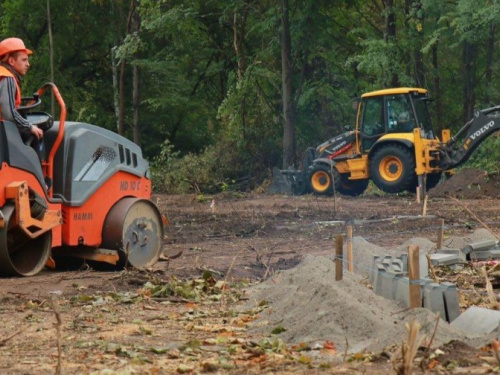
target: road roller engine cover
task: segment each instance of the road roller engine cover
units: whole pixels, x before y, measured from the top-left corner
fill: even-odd
[[[0,122],[0,276],[29,276],[37,274],[47,265],[53,267],[82,259],[93,264],[119,269],[128,266],[143,268],[152,266],[158,259],[161,253],[163,240],[163,228],[166,220],[150,200],[151,188],[149,166],[138,146],[125,138],[103,128],[80,122],[65,122],[66,108],[62,97],[54,84],[48,83],[39,89],[33,97],[23,99],[22,105],[19,109],[30,121],[45,130],[42,142],[32,138],[23,141],[15,124],[7,121]],[[59,121],[54,121],[51,115],[43,112],[33,112],[34,108],[41,104],[41,98],[47,89],[53,93],[60,107]]]

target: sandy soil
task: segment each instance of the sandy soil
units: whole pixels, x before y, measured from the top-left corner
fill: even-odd
[[[101,374],[155,374],[212,372],[241,374],[268,371],[275,373],[362,373],[385,374],[392,372],[390,356],[405,335],[405,324],[412,318],[419,320],[426,335],[432,336],[436,318],[424,309],[408,312],[376,295],[367,287],[365,278],[373,255],[402,253],[409,244],[416,244],[426,251],[434,251],[441,220],[444,219],[445,246],[455,248],[500,233],[499,190],[494,178],[473,170],[465,170],[430,191],[426,207],[426,217],[413,195],[377,195],[372,192],[357,198],[342,197],[328,198],[309,196],[294,197],[259,194],[226,193],[207,197],[158,195],[152,198],[169,219],[162,260],[150,271],[99,272],[88,269],[70,272],[45,271],[35,277],[3,279],[0,284],[0,315],[3,323],[0,329],[0,372],[10,374],[54,374],[59,362],[64,373]],[[496,363],[492,354],[470,346],[466,338],[440,324],[431,349],[420,356],[425,370],[438,371],[454,366],[479,369]],[[347,223],[353,225],[355,273],[335,285],[332,259],[336,234],[345,235]],[[464,308],[474,302],[481,305],[485,300],[480,277],[468,269],[477,294],[475,300],[464,303]],[[439,347],[443,352],[435,363],[428,356]]]

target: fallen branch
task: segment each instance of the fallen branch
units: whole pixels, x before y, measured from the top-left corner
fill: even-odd
[[[491,283],[488,277],[488,274],[485,267],[481,267],[481,272],[483,276],[485,279],[485,286],[489,301],[492,309],[499,310],[500,308],[500,307],[495,294]]]
[[[431,274],[432,277],[435,282],[439,284],[439,278],[438,278],[433,265],[432,264],[431,258],[429,254],[426,254],[427,261],[429,270],[430,270]]]
[[[227,282],[229,276],[231,272],[235,262],[242,252],[241,250],[233,259],[227,272],[224,279],[224,283],[222,287],[221,294],[220,303],[221,301],[221,306],[225,305],[225,294]]]
[[[264,281],[267,277],[269,272],[271,259],[273,257],[276,246],[275,245],[272,249],[270,254],[269,255],[266,269],[265,273],[263,277]]]
[[[451,196],[449,197],[452,199],[468,212],[471,215],[486,229],[496,238],[499,240],[500,240],[500,238],[497,234],[493,232],[493,230],[489,228],[487,224],[485,223],[475,215],[472,211],[456,198]]]
[[[440,315],[438,314],[436,314],[436,325],[435,325],[433,333],[427,347],[428,352],[430,350],[433,342],[436,335],[440,319]]]
[[[56,322],[54,325],[56,329],[56,333],[57,347],[58,356],[56,370],[56,375],[61,375],[62,373],[62,346],[61,331],[62,321],[59,310],[57,302],[55,299],[52,299],[52,308],[54,312],[56,318]]]
[[[20,330],[5,338],[0,340],[0,347],[2,347],[6,345],[6,343],[16,336],[23,332],[23,330]]]

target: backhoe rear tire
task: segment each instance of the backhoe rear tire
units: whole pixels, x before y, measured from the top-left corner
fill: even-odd
[[[341,174],[341,180],[339,185],[337,189],[338,192],[343,195],[355,197],[363,194],[366,189],[368,185],[369,181],[368,179],[352,180],[348,180],[348,174]]]
[[[397,193],[411,189],[416,180],[415,165],[415,159],[411,149],[409,149],[402,145],[396,144],[390,144],[380,148],[373,153],[370,164],[370,172],[371,178],[377,187],[383,191],[389,193]]]
[[[323,195],[330,196],[334,194],[335,185],[340,185],[340,175],[335,167],[330,167],[325,164],[315,164],[309,168],[308,178],[309,186],[309,190],[313,193],[317,195]]]

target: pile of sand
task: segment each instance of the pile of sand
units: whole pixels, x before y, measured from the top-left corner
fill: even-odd
[[[268,335],[279,326],[286,330],[276,336],[289,343],[320,343],[326,340],[333,341],[342,353],[346,348],[346,338],[349,352],[358,352],[364,350],[376,352],[395,344],[400,345],[402,339],[407,337],[405,325],[415,318],[422,325],[421,333],[429,338],[432,336],[437,318],[436,314],[426,309],[407,310],[397,302],[377,295],[362,282],[368,274],[374,255],[391,255],[396,256],[405,252],[409,244],[419,245],[424,252],[433,249],[436,245],[424,238],[415,238],[394,249],[384,249],[369,243],[358,237],[353,240],[354,256],[357,267],[354,274],[345,271],[343,281],[335,281],[335,265],[333,260],[327,257],[307,255],[295,268],[277,273],[273,277],[249,290],[250,299],[254,304],[267,300],[268,308],[261,312],[258,319],[250,328],[253,332]],[[462,332],[452,328],[447,322],[440,320],[433,346],[438,346],[453,340],[459,340],[474,346],[478,346],[488,342],[490,338],[469,338]],[[486,234],[483,230],[479,230],[467,238],[457,239],[453,244],[470,243],[472,239],[485,239]]]
[[[443,181],[434,188],[430,190],[428,194],[430,198],[451,196],[459,198],[475,199],[489,197],[500,197],[500,176],[496,174],[488,174],[487,172],[471,168],[464,168],[457,171],[457,173],[450,178]]]
[[[421,332],[428,336],[432,335],[436,321],[436,315],[427,309],[406,310],[396,302],[379,296],[360,282],[360,277],[346,272],[342,281],[335,281],[335,266],[333,261],[325,257],[316,257],[309,255],[297,267],[280,273],[250,291],[251,301],[268,301],[269,307],[260,314],[260,319],[256,321],[252,330],[268,334],[279,325],[286,330],[276,336],[289,343],[313,343],[328,340],[334,342],[339,350],[344,351],[348,340],[349,352],[358,352],[363,350],[378,351],[393,344],[400,344],[402,339],[406,337],[405,324],[413,318],[418,320],[422,326]],[[437,346],[453,339],[466,340],[466,335],[453,329],[445,322],[440,320],[436,342]],[[270,324],[263,324],[266,320]]]

